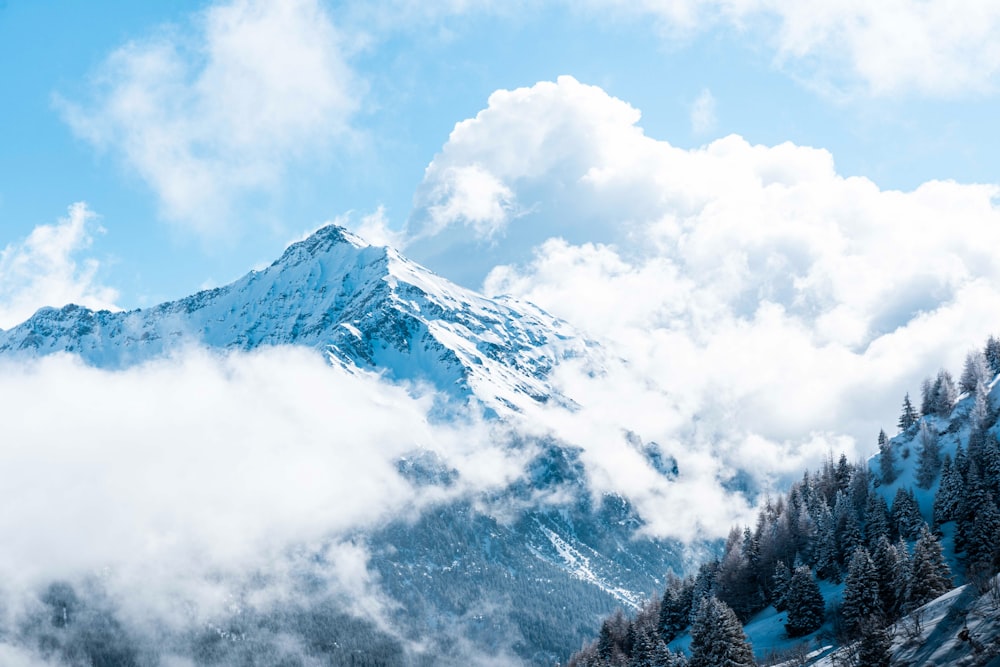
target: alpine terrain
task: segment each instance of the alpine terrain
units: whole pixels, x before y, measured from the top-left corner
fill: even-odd
[[[721,557],[705,561],[686,579],[671,577],[661,596],[652,598],[632,618],[618,612],[604,620],[594,640],[571,658],[570,666],[691,667],[767,665],[833,667],[971,666],[1000,664],[1000,354],[1000,339],[990,336],[983,350],[969,351],[958,383],[944,368],[923,382],[919,404],[904,396],[894,438],[881,431],[877,438],[879,452],[867,461],[852,464],[842,455],[836,463],[832,455],[819,471],[805,473],[786,495],[764,503],[755,526],[733,527]]]
[[[622,496],[594,495],[574,444],[508,430],[498,437],[525,454],[527,463],[518,479],[505,488],[473,497],[448,496],[414,519],[391,520],[350,538],[368,549],[368,564],[393,610],[389,624],[377,623],[315,588],[308,570],[300,574],[301,596],[263,611],[244,606],[189,636],[168,638],[171,651],[199,665],[286,664],[470,664],[498,655],[507,663],[552,664],[576,650],[601,617],[620,605],[631,610],[661,585],[668,570],[682,571],[688,547],[642,535],[643,522]],[[556,401],[572,407],[571,399],[556,392],[549,382],[551,372],[563,359],[585,357],[597,362],[600,351],[565,324],[528,303],[503,298],[492,300],[448,282],[389,248],[369,245],[340,227],[329,226],[290,246],[276,262],[229,285],[147,309],[126,312],[92,311],[75,305],[42,309],[25,322],[0,334],[0,355],[9,359],[29,359],[60,353],[76,355],[87,364],[104,369],[127,369],[193,346],[222,350],[252,350],[267,346],[305,346],[320,351],[328,361],[356,373],[377,372],[389,381],[433,388],[439,398],[435,414],[446,420],[453,406],[472,406],[494,424],[504,423],[529,406]],[[155,664],[148,639],[129,629],[102,595],[65,581],[38,592],[44,613],[22,629],[21,643],[93,665]],[[433,451],[421,449],[397,460],[397,473],[415,486],[451,488],[458,473]],[[629,435],[632,446],[640,447],[654,470],[670,479],[677,467],[656,446]],[[321,571],[325,558],[320,547],[308,562]],[[252,595],[253,577],[243,587]]]

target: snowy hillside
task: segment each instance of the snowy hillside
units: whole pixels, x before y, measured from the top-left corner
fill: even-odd
[[[802,665],[876,667],[1000,664],[1000,357],[1000,339],[991,336],[983,351],[969,352],[958,384],[945,369],[923,382],[919,409],[905,396],[895,437],[878,434],[879,454],[856,464],[831,456],[819,471],[805,473],[782,498],[767,499],[754,526],[732,528],[722,558],[702,562],[695,577],[669,579],[661,598],[648,601],[632,620],[619,613],[604,620],[598,639],[573,656],[569,665],[649,667],[729,665],[743,665],[762,664],[795,667]]]
[[[0,334],[0,355],[20,357],[69,352],[100,368],[122,368],[141,363],[187,345],[246,350],[269,345],[304,345],[324,351],[332,362],[382,372],[390,379],[429,382],[440,391],[463,402],[472,396],[497,413],[516,411],[528,404],[556,398],[545,378],[560,359],[587,354],[587,345],[570,327],[532,305],[503,298],[492,300],[455,285],[410,261],[391,248],[373,246],[333,224],[290,246],[279,259],[264,270],[251,272],[234,283],[151,308],[120,313],[93,311],[75,305],[42,309],[24,323]]]

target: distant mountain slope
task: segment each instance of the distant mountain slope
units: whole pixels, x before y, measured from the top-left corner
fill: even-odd
[[[391,520],[351,535],[371,554],[367,564],[394,609],[391,628],[373,628],[339,601],[299,599],[295,604],[258,618],[240,614],[218,620],[219,636],[208,633],[210,659],[201,657],[201,649],[175,637],[173,650],[199,664],[245,664],[244,651],[276,651],[282,637],[296,637],[321,664],[470,664],[466,656],[508,655],[511,662],[550,665],[577,648],[600,617],[618,606],[632,607],[662,585],[667,570],[682,570],[697,548],[645,535],[643,522],[623,496],[594,494],[578,447],[522,434],[503,444],[526,454],[523,474],[505,487],[440,501],[416,519]],[[87,363],[104,369],[124,369],[194,345],[220,350],[250,350],[271,345],[300,345],[321,351],[331,363],[350,369],[377,371],[390,380],[427,383],[457,403],[477,402],[503,420],[531,405],[552,401],[572,403],[549,383],[552,371],[562,360],[601,353],[565,324],[531,305],[510,299],[489,299],[446,281],[389,248],[370,246],[340,227],[329,226],[290,246],[276,262],[231,284],[147,309],[116,313],[72,306],[42,309],[23,324],[0,333],[0,357],[28,359],[61,352],[76,354]],[[395,461],[398,474],[416,487],[450,488],[459,474],[428,445]],[[620,445],[642,448],[652,468],[668,479],[677,476],[676,462],[630,433]],[[42,618],[21,643],[43,643],[51,629]],[[149,649],[140,638],[134,639],[136,653]],[[71,655],[73,632],[64,639]]]
[[[247,350],[266,345],[298,344],[322,350],[336,364],[384,372],[391,380],[422,380],[462,402],[475,395],[487,407],[502,413],[517,410],[529,403],[557,398],[547,380],[550,370],[563,358],[586,354],[588,346],[569,326],[532,305],[505,298],[491,300],[445,280],[386,247],[373,246],[333,224],[290,246],[279,259],[262,271],[254,271],[231,284],[151,308],[118,313],[92,311],[75,305],[42,309],[25,322],[0,334],[0,356],[39,356],[63,351],[77,354],[88,363],[103,368],[123,368],[163,355],[184,345],[199,344],[214,348]]]

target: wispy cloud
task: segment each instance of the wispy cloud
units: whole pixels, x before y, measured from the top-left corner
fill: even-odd
[[[8,328],[25,320],[39,308],[45,306],[59,307],[72,303],[92,308],[118,310],[114,304],[119,295],[116,290],[101,283],[99,279],[100,261],[93,257],[79,257],[91,245],[94,235],[105,232],[96,222],[97,216],[81,201],[69,207],[67,217],[59,220],[55,225],[39,225],[24,240],[10,244],[0,252],[0,327]]]
[[[362,88],[345,58],[342,37],[319,0],[295,0],[277,3],[254,0],[233,0],[219,3],[192,17],[184,27],[165,27],[151,37],[130,42],[110,55],[96,74],[89,101],[57,99],[57,105],[76,134],[118,158],[157,194],[164,217],[199,233],[215,233],[233,227],[233,206],[243,197],[278,190],[288,166],[304,156],[314,156],[350,132],[350,118],[358,107]]]
[[[734,27],[759,43],[768,43],[774,52],[775,64],[810,86],[834,96],[855,95],[892,96],[912,94],[941,97],[995,92],[1000,68],[1000,52],[993,37],[1000,28],[1000,6],[985,2],[947,3],[906,0],[889,3],[859,3],[848,0],[833,0],[819,5],[791,0],[750,0],[742,3],[725,0],[652,0],[632,4],[618,0],[590,0],[581,6],[602,12],[656,19],[672,40],[679,34],[696,35],[719,26]]]
[[[704,135],[714,129],[717,120],[716,115],[716,101],[710,90],[706,88],[702,90],[691,106],[690,117],[693,133],[696,135]]]

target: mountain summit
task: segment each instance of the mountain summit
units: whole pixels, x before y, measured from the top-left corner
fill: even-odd
[[[59,352],[76,353],[87,363],[104,368],[124,368],[161,356],[179,347],[196,344],[212,348],[246,350],[268,345],[302,345],[321,350],[333,364],[383,372],[389,379],[427,382],[452,398],[463,402],[473,397],[497,413],[516,412],[532,402],[545,402],[556,395],[546,379],[559,360],[587,353],[587,345],[571,328],[533,305],[504,297],[490,299],[443,279],[388,247],[372,246],[339,226],[331,225],[288,247],[280,258],[265,269],[248,273],[234,283],[150,308],[118,313],[90,310],[76,305],[38,310],[28,321],[0,334],[0,355],[38,356]]]

